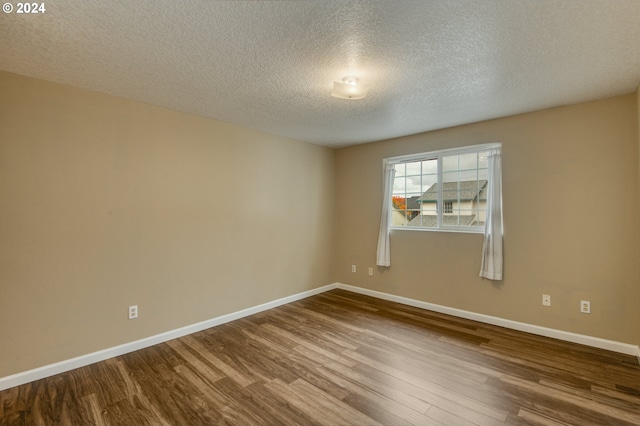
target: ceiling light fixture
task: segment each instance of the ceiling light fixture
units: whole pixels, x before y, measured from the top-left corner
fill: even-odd
[[[368,94],[369,85],[360,83],[358,78],[354,76],[348,76],[343,78],[342,82],[334,81],[331,96],[338,98],[355,100],[364,98]]]

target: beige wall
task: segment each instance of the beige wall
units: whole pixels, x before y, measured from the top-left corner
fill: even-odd
[[[640,180],[640,85],[636,92],[636,97],[637,101],[636,106],[637,137],[638,141],[638,175]],[[636,306],[637,306],[636,310],[637,316],[636,324],[637,324],[635,328],[637,333],[637,338],[636,342],[640,347],[640,290],[639,292],[637,302]],[[638,268],[640,268],[640,257],[638,263]],[[637,284],[640,288],[640,279]],[[640,190],[640,183],[638,189]],[[640,355],[639,358],[640,361]]]
[[[639,345],[640,304],[640,202],[636,94],[598,101],[526,114],[449,129],[342,149],[337,152],[338,205],[342,212],[356,206],[361,215],[338,215],[334,275],[337,281],[442,305],[517,321]],[[482,235],[453,233],[398,230],[391,232],[391,268],[376,269],[373,277],[366,276],[367,267],[375,265],[380,210],[362,206],[382,206],[382,158],[488,142],[503,142],[503,159],[505,278],[503,282],[492,282],[478,278],[481,259]],[[591,300],[592,314],[579,313],[579,301]],[[543,307],[540,301],[543,293],[552,295],[552,307]],[[350,273],[350,264],[359,265],[358,273]],[[575,206],[589,206],[587,212]]]
[[[0,377],[107,348],[331,283],[330,270],[334,209],[334,154],[332,150],[259,133],[215,121],[7,73],[0,73]],[[128,321],[127,306],[139,304],[140,319]]]

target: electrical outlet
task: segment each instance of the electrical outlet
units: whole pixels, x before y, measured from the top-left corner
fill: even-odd
[[[590,314],[590,301],[586,301],[582,300],[580,306],[580,312],[583,313]]]
[[[374,268],[370,267],[368,269],[368,275],[371,276],[373,275],[373,269]]]
[[[351,268],[351,272],[354,273],[357,271],[356,265],[352,265]]]
[[[542,297],[542,305],[547,306],[551,306],[551,296],[549,295],[543,294]]]
[[[129,319],[137,319],[138,317],[138,306],[136,305],[132,305],[134,306],[129,306],[128,313],[129,313],[128,316]]]

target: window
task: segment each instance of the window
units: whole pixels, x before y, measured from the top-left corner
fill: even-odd
[[[489,150],[499,148],[501,144],[485,144],[459,148],[385,159],[385,164],[393,166],[395,172],[390,207],[390,227],[396,229],[437,230],[465,232],[483,232],[486,216],[488,182],[489,184],[488,159]]]

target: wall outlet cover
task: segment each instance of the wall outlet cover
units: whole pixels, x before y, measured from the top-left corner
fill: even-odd
[[[590,301],[584,301],[584,300],[580,302],[580,312],[583,313],[590,314]]]
[[[136,305],[131,305],[133,306],[129,306],[128,313],[128,318],[130,319],[134,319],[138,318],[138,306]]]

